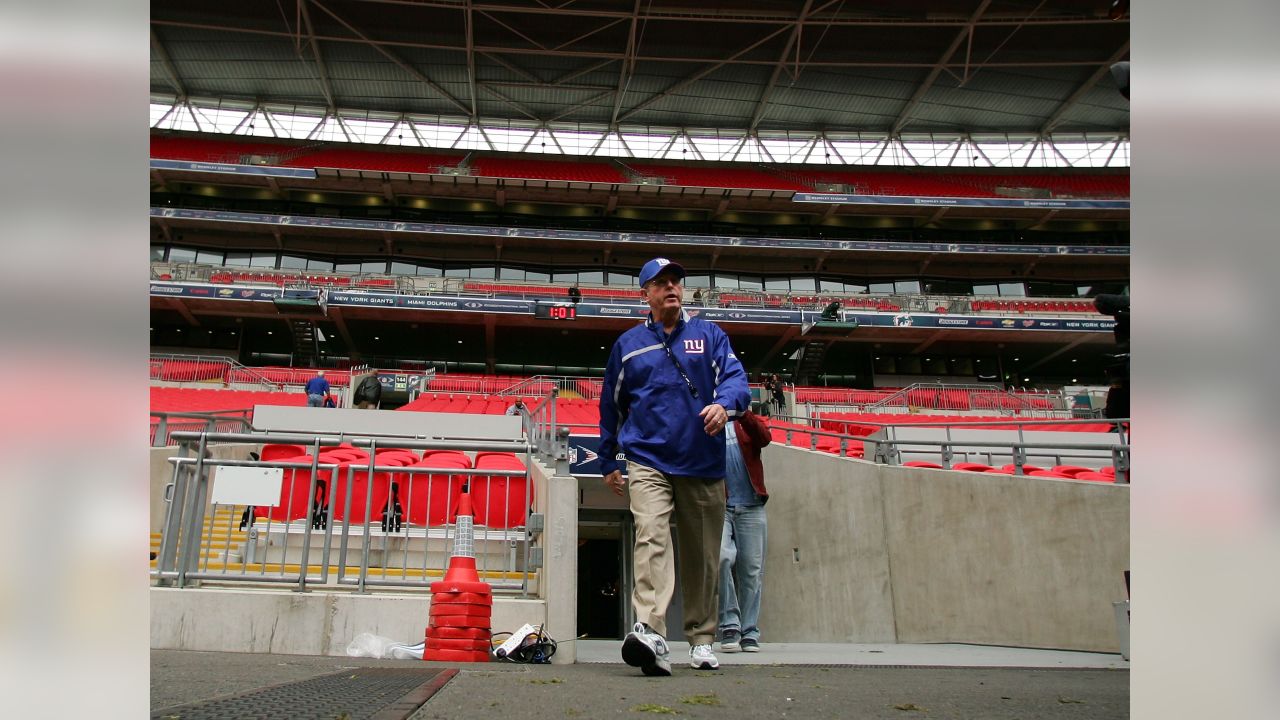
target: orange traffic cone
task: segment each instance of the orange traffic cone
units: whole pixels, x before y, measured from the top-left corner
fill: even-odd
[[[430,584],[432,595],[428,626],[425,632],[424,660],[459,662],[486,662],[490,659],[492,595],[490,584],[480,581],[476,568],[474,553],[474,519],[469,494],[465,491],[460,497],[453,550],[444,579]]]

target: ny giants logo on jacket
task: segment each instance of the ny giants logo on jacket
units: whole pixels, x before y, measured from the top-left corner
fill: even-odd
[[[687,339],[683,340],[685,354],[704,354],[704,340],[700,338],[698,339]]]

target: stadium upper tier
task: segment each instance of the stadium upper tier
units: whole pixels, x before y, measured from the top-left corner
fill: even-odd
[[[822,309],[832,302],[839,302],[843,308],[895,312],[904,310],[904,299],[911,298],[913,307],[938,313],[959,312],[1006,314],[1038,313],[1075,313],[1098,314],[1092,301],[1087,299],[1038,298],[1012,299],[918,295],[910,296],[862,296],[839,293],[767,293],[707,288],[701,298],[694,300],[692,288],[687,288],[685,302],[691,306]],[[284,287],[317,287],[415,293],[411,288],[399,288],[394,278],[369,278],[327,274],[309,274],[303,271],[270,271],[206,268],[188,265],[177,277],[163,264],[153,266],[153,279],[163,281],[177,280],[202,281],[218,284],[256,285],[260,284]],[[511,283],[458,280],[452,290],[458,294],[566,301],[566,286],[561,284]],[[590,286],[582,283],[578,289],[584,301],[639,302],[638,289],[633,286]]]
[[[614,184],[660,184],[690,187],[775,190],[783,192],[834,192],[877,195],[939,197],[1034,197],[1124,199],[1129,197],[1129,175],[1055,172],[1051,174],[955,172],[918,168],[900,170],[862,169],[835,170],[792,165],[708,163],[704,165],[670,164],[592,159],[548,160],[508,156],[431,152],[404,149],[384,150],[359,149],[335,145],[279,143],[173,135],[151,135],[149,157],[157,159],[319,169],[332,169],[427,174],[462,174],[483,177]]]

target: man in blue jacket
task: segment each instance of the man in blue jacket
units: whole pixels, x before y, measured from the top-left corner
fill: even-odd
[[[329,393],[330,389],[330,385],[326,379],[324,371],[320,369],[315,377],[312,378],[306,383],[304,391],[307,396],[309,407],[323,407],[325,398]]]
[[[623,659],[648,675],[671,675],[665,616],[674,592],[675,571],[671,537],[672,515],[680,527],[679,563],[684,614],[683,629],[690,645],[690,667],[712,670],[720,666],[711,649],[716,634],[720,544],[725,510],[725,424],[749,409],[750,395],[746,376],[724,332],[713,323],[690,316],[682,310],[684,268],[662,257],[645,263],[638,279],[651,311],[645,322],[624,333],[614,344],[606,368],[600,404],[600,461],[605,483],[620,497],[629,485],[629,502],[635,525],[633,606],[638,620],[622,646]],[[620,449],[626,456],[628,477],[624,481],[616,456]]]

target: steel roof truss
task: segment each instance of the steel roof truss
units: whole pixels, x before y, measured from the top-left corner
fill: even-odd
[[[786,30],[786,26],[775,29],[766,35],[727,59],[713,64],[706,68],[680,81],[628,110],[628,111],[617,118],[622,120],[692,84],[739,58],[776,37]]]
[[[307,7],[307,0],[298,0],[297,5],[302,18],[302,22],[306,29],[308,41],[310,45],[317,70],[319,83],[328,107],[333,110],[336,106],[334,95],[320,50],[319,43],[315,36],[313,27]]]
[[[410,65],[398,56],[386,49],[383,44],[372,40],[331,10],[316,0],[310,0],[318,7],[353,34],[360,38],[367,45],[400,67],[412,76],[432,89],[442,98],[462,112],[470,114],[468,109],[463,103],[443,89],[428,77]]]
[[[180,77],[166,50],[155,31],[154,26],[150,31],[151,48],[158,58],[170,84],[174,89],[179,99],[185,99],[188,94]]]
[[[628,37],[628,42],[620,68],[618,81],[610,123],[611,128],[617,125],[619,112],[630,78],[634,72],[635,60],[637,49],[637,40],[636,36],[640,7],[643,0],[635,0]]]
[[[1081,98],[1109,73],[1111,65],[1122,60],[1129,52],[1131,42],[1127,39],[1119,49],[1090,75],[1048,118],[1040,130],[1041,135],[1048,135],[1062,120],[1068,111],[1078,103]]]
[[[804,21],[810,13],[814,0],[805,0],[776,64],[769,80],[759,98],[751,120],[748,125],[748,131],[754,130],[763,118],[764,113],[777,81],[794,46],[797,55],[796,74],[798,74],[798,65],[799,41]],[[832,0],[818,10],[825,9],[839,0]]]
[[[990,5],[993,0],[982,0],[969,18],[966,24],[944,51],[925,79],[916,89],[911,97],[903,107],[891,128],[891,134],[898,134],[910,119],[911,115],[943,71],[963,41],[968,37],[971,41],[979,19]],[[964,68],[965,76],[961,83],[968,79],[970,60],[966,55]]]

